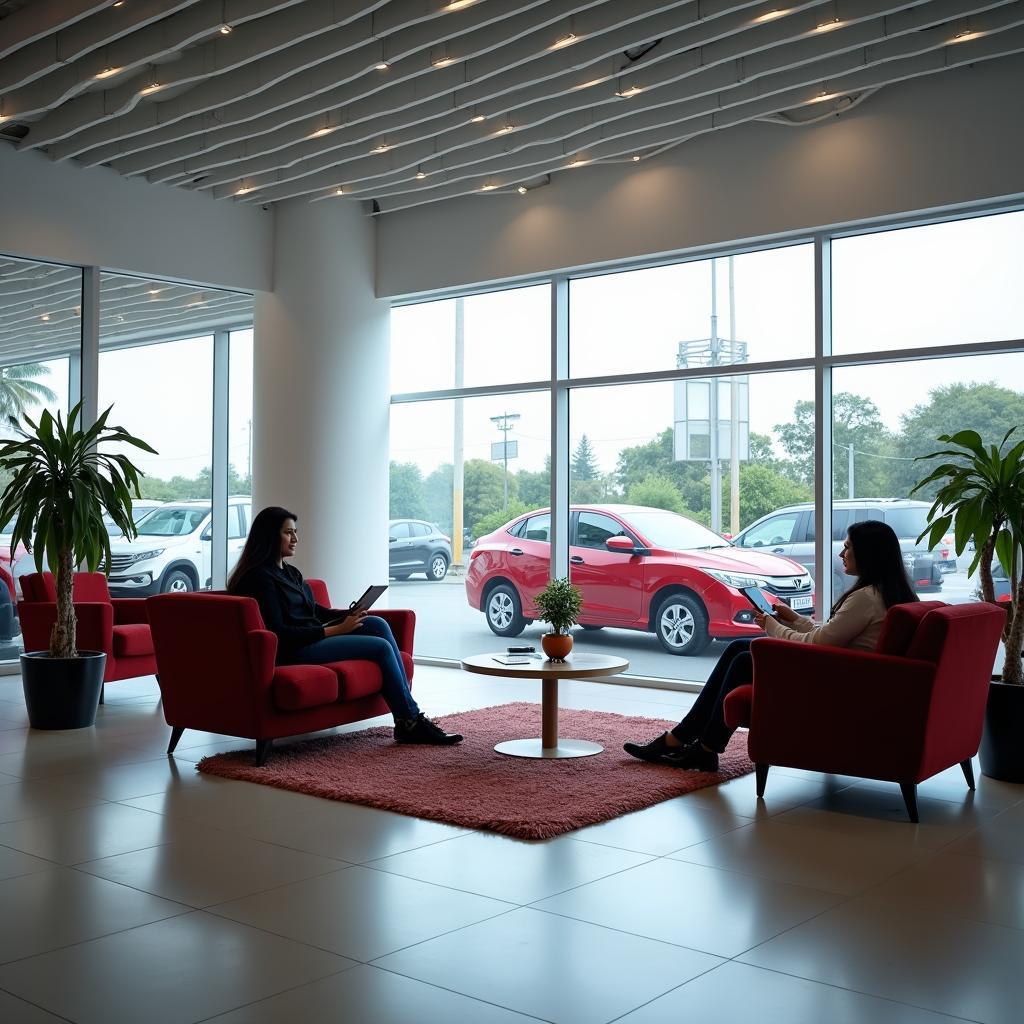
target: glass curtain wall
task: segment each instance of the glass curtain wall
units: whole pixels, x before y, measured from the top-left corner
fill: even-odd
[[[0,257],[0,437],[14,436],[9,419],[28,415],[37,422],[43,410],[67,415],[70,395],[79,393],[80,379],[82,276],[81,269]],[[20,591],[18,581],[24,573],[36,571],[32,554],[22,545],[11,549],[12,522],[0,524],[0,662],[15,662],[23,650],[16,606]],[[9,482],[9,474],[0,469],[0,490]]]
[[[567,466],[568,572],[585,593],[578,646],[626,656],[637,675],[703,681],[725,638],[748,629],[738,587],[749,583],[780,592],[795,608],[826,607],[850,585],[837,558],[849,525],[872,517],[890,523],[900,538],[906,565],[917,592],[951,602],[977,599],[977,580],[966,575],[972,552],[957,558],[951,536],[931,552],[919,540],[933,494],[914,490],[940,434],[975,428],[987,444],[998,444],[1009,427],[1024,424],[1024,297],[1024,212],[1013,211],[812,239],[744,252],[575,278],[557,277],[536,287],[395,307],[393,319],[392,517],[420,518],[449,536],[458,526],[447,471],[437,503],[411,500],[428,479],[437,486],[443,454],[429,464],[425,450],[450,451],[456,405],[480,401],[500,435],[492,438],[491,467],[526,424],[512,418],[527,396],[507,393],[518,382],[533,383],[529,401],[545,405],[543,465],[517,465],[508,475],[511,491],[491,501],[483,520],[462,501],[466,575],[449,569],[444,580],[462,593],[420,628],[427,654],[451,658],[540,640],[530,601],[551,573],[551,458]],[[472,366],[466,343],[470,304],[493,311]],[[531,330],[515,320],[516,297],[533,292]],[[826,455],[815,447],[819,430],[831,443],[831,479],[815,479]],[[831,509],[832,538],[818,540],[818,501]],[[559,411],[560,450],[551,451],[551,404]],[[417,579],[393,557],[395,581]],[[816,388],[831,394],[831,406],[817,408]],[[398,536],[394,521],[389,547],[416,539]]]

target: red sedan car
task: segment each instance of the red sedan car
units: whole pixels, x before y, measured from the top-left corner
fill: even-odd
[[[570,566],[572,582],[580,588],[584,600],[580,623],[585,629],[611,626],[655,633],[666,651],[679,655],[697,655],[712,641],[759,634],[748,599],[737,588],[759,586],[773,602],[784,602],[802,613],[812,610],[814,601],[813,581],[804,567],[785,557],[734,547],[708,529],[683,516],[662,509],[623,505],[573,506],[570,511]],[[533,598],[548,582],[550,511],[539,510],[520,517],[479,540],[472,550],[466,577],[467,600],[472,607],[484,612],[489,628],[500,637],[515,637],[537,616]]]

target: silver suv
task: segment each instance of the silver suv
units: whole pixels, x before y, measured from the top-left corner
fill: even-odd
[[[834,598],[841,595],[853,582],[845,573],[839,557],[849,526],[853,523],[869,520],[881,520],[891,526],[899,539],[908,573],[917,592],[935,593],[942,589],[943,573],[935,553],[929,552],[923,542],[919,544],[917,538],[926,527],[930,503],[905,499],[882,499],[861,498],[835,500],[832,513],[832,586]],[[740,547],[761,549],[791,558],[800,563],[815,577],[815,527],[814,506],[810,503],[788,506],[763,517],[742,531],[732,541]]]

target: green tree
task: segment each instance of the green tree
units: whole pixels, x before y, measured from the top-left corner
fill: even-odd
[[[502,465],[481,459],[469,459],[464,464],[464,524],[473,536],[477,536],[476,524],[484,516],[494,512],[505,513],[505,503],[503,499],[504,470]],[[518,497],[518,482],[516,476],[510,473],[508,477],[508,498],[509,508]],[[505,514],[505,520],[510,519],[511,515]]]
[[[476,522],[471,534],[474,541],[496,530],[504,524],[533,509],[533,505],[524,504],[520,499],[510,500],[507,512],[499,509],[480,517]]]
[[[389,512],[390,518],[401,518],[424,519],[427,514],[427,507],[424,500],[422,475],[418,466],[413,463],[399,463],[390,461],[390,477]]]
[[[621,495],[617,486],[614,474],[598,475],[595,479],[574,481],[570,485],[570,501],[575,504],[596,504],[614,502],[621,500]]]
[[[453,477],[454,471],[452,463],[443,463],[430,473],[423,482],[422,490],[425,507],[424,519],[436,524],[445,532],[451,535],[454,521],[453,512]]]
[[[10,417],[19,418],[32,406],[57,402],[57,394],[36,379],[51,373],[50,368],[44,364],[33,362],[4,367],[0,367],[0,416],[6,422]]]
[[[570,461],[570,482],[590,481],[598,478],[600,474],[598,463],[587,435],[584,432]]]
[[[626,493],[626,503],[664,509],[681,514],[687,514],[687,510],[680,492],[675,483],[665,475],[651,474],[643,480],[629,486]]]
[[[740,529],[742,529],[762,516],[779,508],[813,499],[813,487],[794,481],[777,471],[773,466],[751,461],[740,465],[739,486]],[[729,509],[729,482],[727,478],[723,482],[723,509]]]
[[[914,407],[901,418],[901,431],[895,436],[892,454],[901,458],[892,461],[893,496],[905,497],[919,480],[925,477],[929,468],[926,464],[912,461],[918,456],[930,453],[941,447],[936,440],[942,434],[955,434],[964,429],[977,431],[986,447],[999,444],[1011,426],[1024,424],[1024,394],[993,382],[979,383],[954,383],[937,387],[930,392],[928,400]],[[912,496],[930,501],[934,497],[936,485],[931,485]]]
[[[519,498],[528,509],[548,507],[550,503],[550,456],[545,458],[545,468],[539,471],[521,470],[515,473]]]

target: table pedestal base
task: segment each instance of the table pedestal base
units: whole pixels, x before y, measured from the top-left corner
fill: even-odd
[[[542,738],[505,741],[496,745],[494,751],[516,757],[544,759],[556,759],[592,756],[601,753],[604,748],[598,744],[586,741],[558,738],[556,747],[544,747]]]

